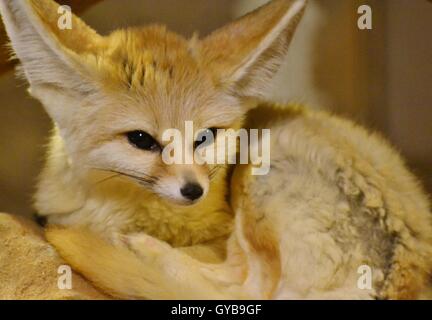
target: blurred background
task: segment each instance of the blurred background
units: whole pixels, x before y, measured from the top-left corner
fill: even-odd
[[[431,194],[432,188],[432,2],[424,0],[310,0],[308,9],[295,37],[285,64],[275,79],[273,89],[268,95],[269,99],[285,102],[292,101],[305,103],[314,108],[327,109],[355,120],[372,129],[383,133],[406,158],[411,169],[420,177]],[[43,161],[44,147],[48,139],[51,123],[39,103],[29,97],[26,91],[27,85],[24,81],[15,79],[13,64],[8,61],[4,32],[0,31],[0,211],[25,215],[32,213],[31,198],[35,183]],[[202,37],[227,22],[265,3],[268,0],[70,0],[57,2],[71,5],[72,10],[98,31],[106,35],[115,28],[156,22],[166,24],[169,28],[189,37],[196,30]],[[358,6],[366,4],[372,8],[373,20],[372,30],[359,30],[357,26]]]

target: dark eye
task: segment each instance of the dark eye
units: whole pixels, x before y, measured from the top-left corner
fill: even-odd
[[[201,147],[199,146],[203,147],[207,146],[213,143],[216,137],[217,133],[217,128],[210,128],[202,131],[198,134],[197,138],[194,143],[194,148]]]
[[[158,142],[150,135],[147,133],[143,131],[133,131],[127,133],[127,137],[130,143],[136,147],[143,150],[152,151],[158,151],[160,150],[160,146]]]

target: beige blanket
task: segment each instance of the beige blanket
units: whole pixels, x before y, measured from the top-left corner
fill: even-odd
[[[44,239],[42,229],[32,222],[12,215],[0,213],[0,299],[107,299],[108,297],[98,291],[81,277],[75,273],[71,273],[71,282],[64,282],[60,277],[60,287],[66,283],[72,284],[72,289],[59,289],[59,277],[65,276],[67,272],[61,269],[59,274],[59,267],[65,264],[53,248]]]

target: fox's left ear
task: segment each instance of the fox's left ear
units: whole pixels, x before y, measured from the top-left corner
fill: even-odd
[[[14,52],[21,62],[26,76],[31,86],[45,85],[66,91],[87,91],[86,82],[92,68],[97,62],[96,58],[98,49],[104,42],[104,38],[97,33],[69,11],[52,0],[0,0],[0,11]]]
[[[201,58],[215,74],[222,85],[238,96],[258,98],[264,95],[270,79],[275,75],[283,61],[296,28],[303,14],[306,4],[306,0],[274,0],[260,8],[214,32],[201,41],[200,50]]]

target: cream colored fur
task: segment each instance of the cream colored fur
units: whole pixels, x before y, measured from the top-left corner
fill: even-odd
[[[58,227],[48,228],[47,237],[71,265],[98,286],[116,297],[159,299],[324,299],[419,298],[429,285],[432,268],[432,219],[428,200],[415,177],[408,171],[400,157],[382,138],[338,117],[293,106],[277,106],[259,101],[270,79],[280,66],[305,5],[303,0],[276,0],[202,39],[186,40],[158,26],[117,31],[106,37],[99,36],[76,17],[72,31],[59,31],[56,26],[56,4],[50,0],[1,0],[0,9],[16,55],[21,61],[33,95],[41,101],[55,124],[46,167],[42,173],[35,198],[36,209]],[[159,155],[135,149],[125,140],[124,132],[142,129],[159,139],[166,128],[182,129],[185,120],[193,120],[196,127],[271,128],[271,172],[264,176],[252,176],[249,165],[226,167],[183,165],[168,166],[162,163]],[[190,175],[205,187],[206,197],[194,206],[185,206],[177,190]],[[373,286],[369,291],[358,287],[358,267],[369,264],[373,272]],[[156,182],[145,186],[112,172],[158,177]]]

